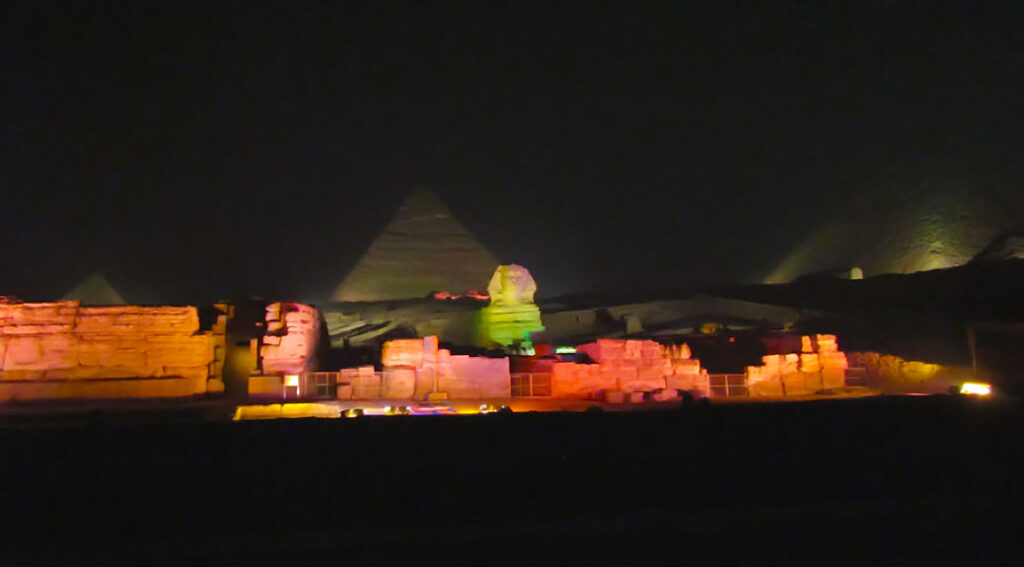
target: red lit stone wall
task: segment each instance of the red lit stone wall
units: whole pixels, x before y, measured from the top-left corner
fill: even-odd
[[[213,331],[200,332],[196,307],[152,307],[130,306],[82,307],[77,300],[51,303],[2,303],[0,310],[0,400],[19,399],[92,397],[150,397],[183,396],[207,393],[209,380],[214,380],[212,389],[217,391],[223,360],[223,344],[226,315],[221,315]],[[220,348],[219,364],[216,351]]]
[[[568,398],[597,398],[608,392],[621,392],[629,394],[662,390],[706,390],[707,373],[701,369],[699,361],[692,359],[689,347],[685,345],[662,345],[654,341],[634,340],[599,339],[595,342],[577,346],[577,352],[584,353],[598,364],[554,363],[552,375],[552,396]]]

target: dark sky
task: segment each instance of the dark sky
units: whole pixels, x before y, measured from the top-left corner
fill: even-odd
[[[758,280],[811,230],[809,224],[864,191],[887,170],[940,172],[1012,191],[1022,189],[1024,62],[1020,13],[948,3],[765,3],[758,8],[731,8],[732,2],[672,3],[642,10],[631,3],[584,2],[573,9],[526,3],[467,2],[424,8],[419,3],[371,2],[364,7],[236,2],[57,3],[6,2],[0,10],[0,189],[0,237],[4,241],[0,291],[30,299],[52,299],[91,271],[100,271],[134,302],[200,302],[240,293],[314,300],[328,295],[413,186],[429,186],[503,260],[525,264],[535,274],[541,295],[585,289],[652,288]]]

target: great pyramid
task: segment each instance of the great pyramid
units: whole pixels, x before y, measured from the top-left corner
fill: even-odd
[[[469,290],[483,290],[500,261],[473,237],[436,196],[426,190],[418,189],[406,199],[393,219],[375,239],[332,296],[332,301],[351,302],[374,301],[424,297],[435,291],[458,293]]]
[[[93,272],[63,296],[61,300],[79,300],[82,305],[126,305],[125,300],[102,275]]]

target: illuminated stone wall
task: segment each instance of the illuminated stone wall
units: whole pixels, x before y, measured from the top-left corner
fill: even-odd
[[[837,389],[845,387],[847,369],[849,365],[846,354],[839,350],[835,335],[816,335],[815,337],[803,336],[801,353],[775,354],[762,357],[763,364],[759,366],[748,366],[746,372],[750,395],[757,397],[773,397],[810,395],[822,389]]]
[[[437,337],[429,336],[422,339],[402,339],[389,341],[383,346],[382,357],[385,398],[411,398],[422,399],[436,387],[436,391],[447,394],[449,398],[508,398],[511,393],[511,381],[508,358],[493,358],[452,355],[448,349],[439,349]]]
[[[0,400],[19,399],[91,397],[152,397],[185,396],[223,390],[220,374],[223,366],[224,336],[227,314],[223,310],[212,331],[200,332],[196,307],[154,307],[126,306],[82,307],[77,300],[50,303],[0,303]]]
[[[266,329],[260,350],[263,374],[297,374],[314,369],[320,332],[320,323],[318,311],[310,305],[278,302],[267,305],[265,320]]]
[[[904,393],[908,392],[931,393],[945,393],[950,386],[957,386],[963,382],[975,379],[970,367],[942,365],[920,361],[911,361],[898,356],[873,352],[856,352],[849,355],[850,365],[864,368],[870,385],[887,393]]]
[[[587,399],[599,398],[608,392],[622,392],[627,394],[665,390],[692,390],[707,391],[707,372],[700,368],[700,363],[690,357],[690,350],[687,345],[665,346],[654,341],[599,339],[598,341],[578,346],[576,352],[585,354],[598,364],[554,363],[552,373],[552,397]]]

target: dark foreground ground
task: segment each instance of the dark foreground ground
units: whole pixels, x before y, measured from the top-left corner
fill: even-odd
[[[84,426],[0,429],[0,506],[3,564],[102,563],[106,564],[320,562],[392,562],[624,564],[650,559],[680,563],[702,558],[717,560],[867,562],[1007,563],[1020,557],[1024,535],[1022,443],[1024,416],[1020,403],[961,399],[946,396],[695,407],[670,412],[585,414],[574,413],[221,422],[118,423],[98,418]]]

